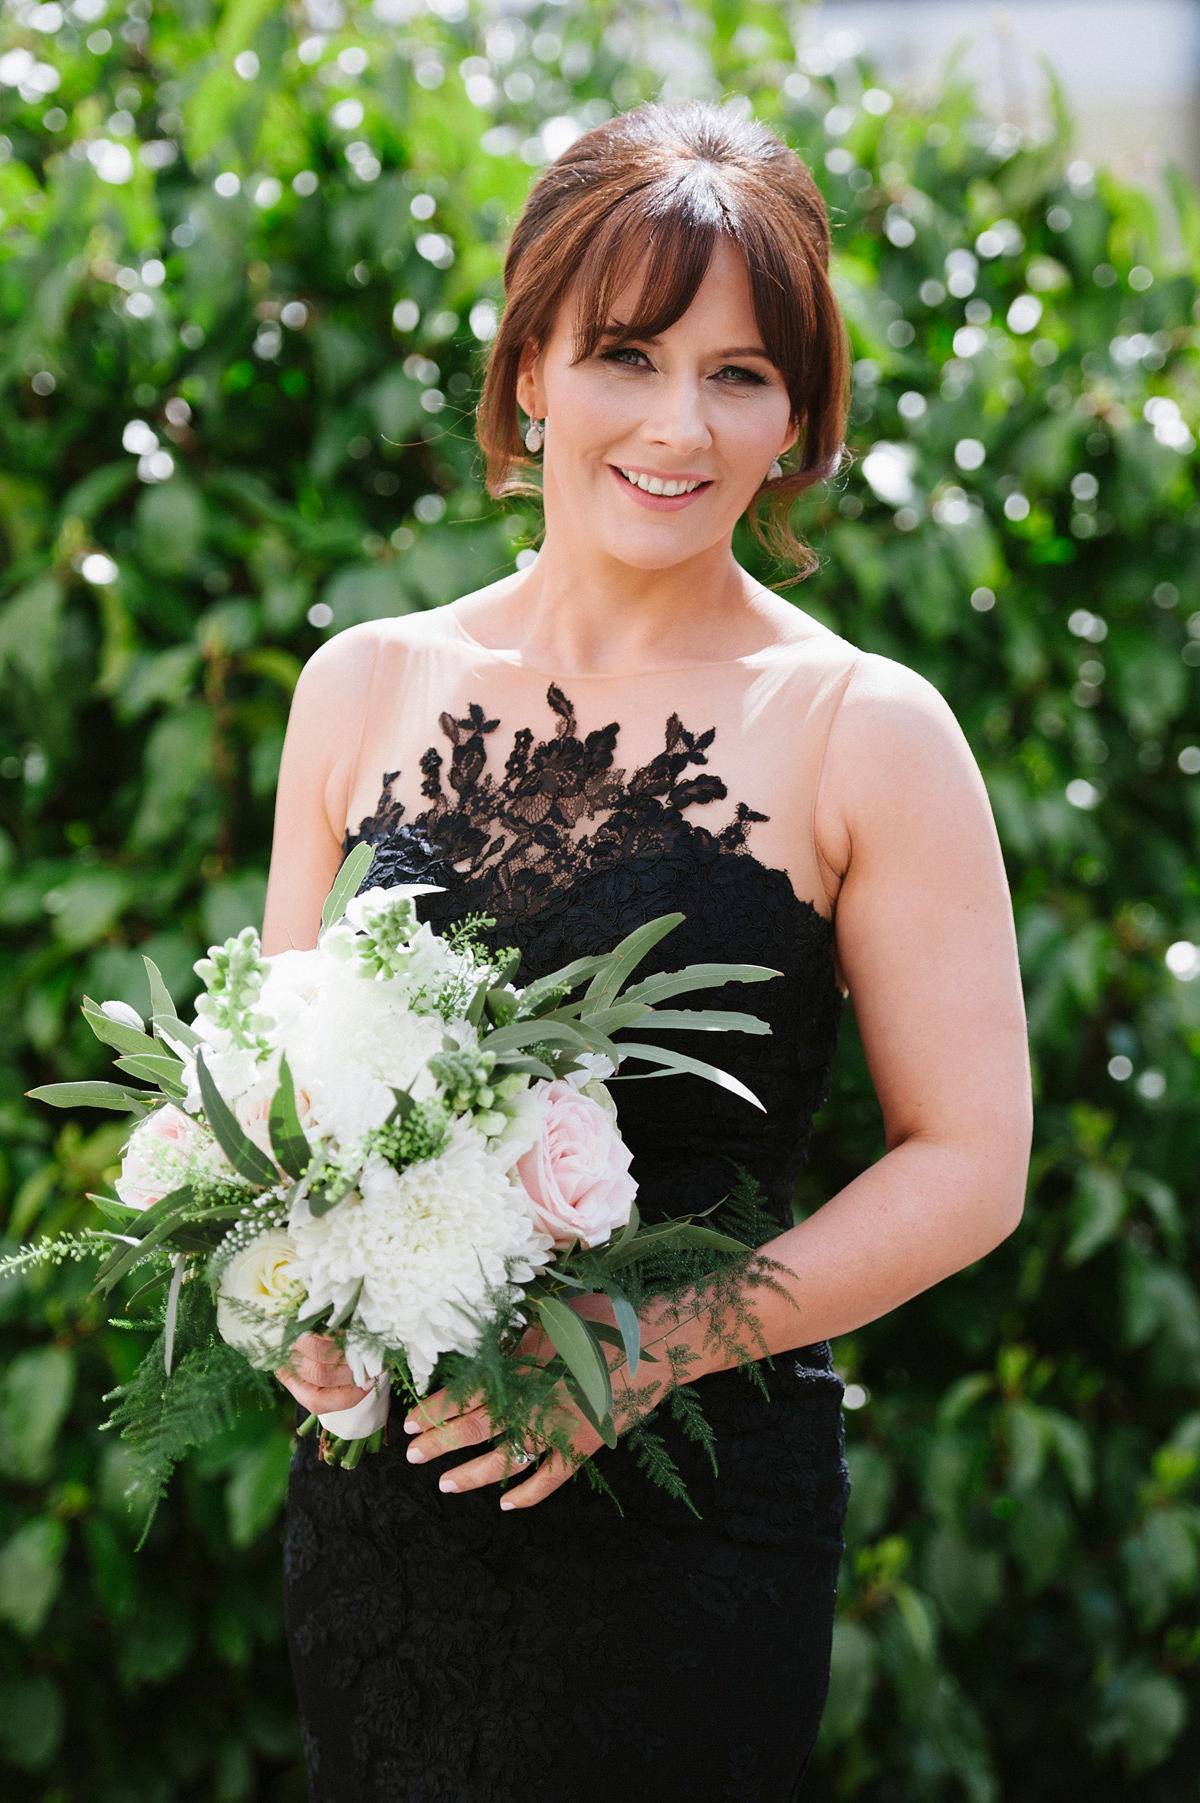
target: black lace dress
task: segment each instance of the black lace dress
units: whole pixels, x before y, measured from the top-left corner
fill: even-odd
[[[839,1383],[825,1342],[774,1361],[767,1400],[743,1374],[710,1374],[696,1386],[719,1441],[719,1473],[669,1422],[661,1425],[701,1519],[642,1478],[625,1449],[597,1453],[623,1513],[578,1476],[533,1510],[501,1513],[498,1487],[446,1497],[437,1479],[459,1457],[410,1467],[395,1413],[390,1445],[349,1473],[320,1466],[312,1440],[302,1441],[292,1469],[286,1540],[289,1639],[304,1727],[313,1803],[673,1803],[792,1803],[814,1741],[828,1685],[830,1641],[846,1494]],[[754,1173],[784,1224],[814,1111],[825,1095],[842,1001],[834,979],[831,924],[746,849],[756,814],[742,806],[718,836],[684,815],[727,791],[706,763],[713,734],[692,735],[673,715],[662,754],[627,779],[612,766],[618,726],[578,737],[570,702],[551,687],[558,736],[543,744],[519,731],[501,781],[486,773],[486,740],[500,724],[472,706],[462,720],[442,715],[451,763],[433,748],[422,759],[424,811],[406,820],[386,778],[377,813],[346,840],[377,847],[368,885],[432,881],[445,886],[421,905],[436,928],[478,909],[496,917],[495,942],[520,947],[523,981],[611,945],[642,921],[675,909],[687,917],[644,968],[723,960],[773,965],[784,974],[767,985],[722,990],[716,1004],[757,1013],[772,1024],[771,1037],[724,1037],[719,1058],[762,1098],[767,1113],[692,1077],[625,1083],[615,1090],[645,1219],[707,1208],[728,1191],[731,1157]]]

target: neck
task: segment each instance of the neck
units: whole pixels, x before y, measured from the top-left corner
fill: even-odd
[[[569,675],[718,661],[752,652],[775,635],[766,626],[766,613],[780,606],[737,563],[727,542],[664,570],[640,570],[600,552],[581,559],[562,534],[549,530],[535,566],[521,576],[508,581],[488,612],[490,629],[537,667],[555,669]]]

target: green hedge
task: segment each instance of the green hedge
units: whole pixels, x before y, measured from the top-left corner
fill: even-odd
[[[509,568],[537,533],[531,506],[499,512],[482,491],[470,415],[508,227],[535,167],[570,129],[652,94],[715,94],[773,121],[811,158],[834,212],[838,280],[857,355],[851,471],[807,508],[823,567],[796,598],[854,641],[918,667],[948,696],[984,767],[1010,866],[1026,978],[1040,1111],[1024,1225],[994,1256],[837,1346],[856,1408],[846,1417],[854,1487],[831,1690],[812,1794],[885,1803],[1139,1797],[1163,1803],[1195,1794],[1200,1571],[1200,1317],[1195,1258],[1200,1028],[1200,868],[1192,846],[1200,807],[1200,509],[1194,484],[1200,210],[1181,179],[1152,198],[1070,162],[1067,129],[1023,136],[987,120],[953,81],[931,111],[893,101],[855,64],[796,58],[784,8],[704,1],[681,28],[664,9],[568,4],[468,16],[465,0],[377,0],[375,11],[314,0],[306,27],[267,0],[132,2],[121,17],[79,0],[24,8],[0,43],[0,524],[7,552],[0,603],[0,1184],[10,1244],[92,1221],[86,1193],[111,1173],[123,1127],[87,1114],[65,1126],[22,1100],[31,1082],[96,1075],[104,1059],[77,1013],[82,992],[145,1004],[141,952],[154,956],[182,1004],[201,948],[259,916],[281,739],[295,675],[321,638],[356,620],[438,604]],[[134,1555],[122,1447],[99,1435],[103,1400],[146,1343],[87,1298],[87,1273],[68,1265],[3,1289],[0,1427],[0,1785],[6,1797],[64,1803],[301,1797],[303,1787],[281,1626],[279,1518],[289,1447],[288,1413],[253,1417],[179,1474],[142,1554]],[[852,1028],[796,1207],[810,1209],[882,1151],[878,1113]]]

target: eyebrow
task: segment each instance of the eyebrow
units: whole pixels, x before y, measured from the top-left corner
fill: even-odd
[[[761,346],[755,347],[741,347],[720,350],[713,354],[723,360],[728,360],[740,357],[755,357],[769,362],[773,361],[766,349]],[[615,323],[605,328],[605,337],[619,337],[627,335],[627,328]],[[649,345],[658,345],[661,341],[661,337],[638,337],[634,335],[628,338],[628,342],[638,342]]]

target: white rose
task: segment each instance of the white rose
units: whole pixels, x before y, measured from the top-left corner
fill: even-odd
[[[296,1244],[288,1233],[274,1228],[263,1233],[227,1260],[218,1279],[217,1326],[222,1338],[261,1368],[272,1368],[282,1354],[282,1323],[304,1299],[306,1288]]]

